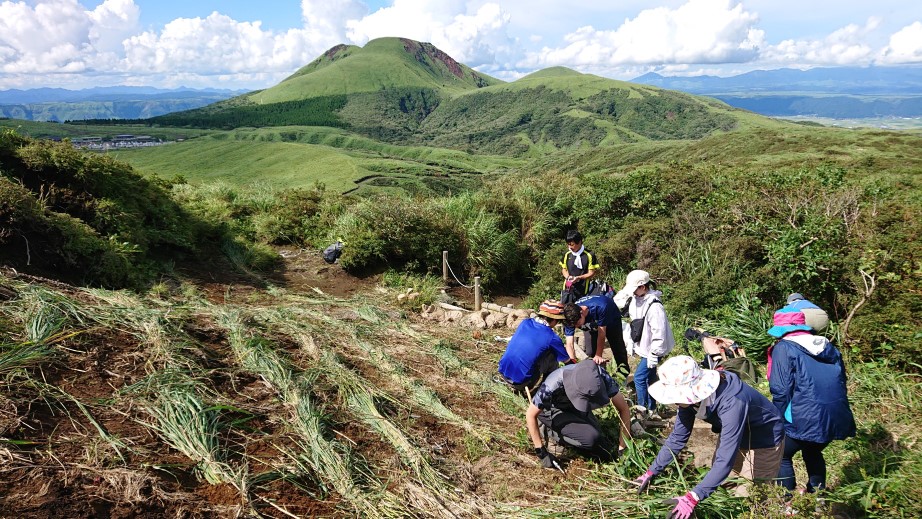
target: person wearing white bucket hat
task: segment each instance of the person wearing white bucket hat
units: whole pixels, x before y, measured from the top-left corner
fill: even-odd
[[[639,494],[647,489],[655,476],[673,462],[690,438],[695,419],[699,418],[711,424],[712,431],[720,435],[711,468],[699,484],[682,496],[675,498],[676,506],[668,517],[682,519],[691,517],[698,502],[708,497],[732,473],[751,481],[771,481],[777,475],[783,452],[784,428],[780,411],[764,396],[732,372],[704,369],[690,356],[676,356],[665,361],[658,369],[659,380],[649,387],[650,394],[659,402],[677,404],[679,408],[673,431],[646,472],[633,482],[639,486]],[[739,488],[737,494],[745,494],[745,488]]]

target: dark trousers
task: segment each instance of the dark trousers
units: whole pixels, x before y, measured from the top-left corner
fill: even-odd
[[[622,331],[620,324],[606,327],[606,338],[616,364],[616,371],[623,377],[627,376],[630,372],[627,353],[623,338]],[[596,345],[598,334],[598,329],[592,329],[584,332],[584,353],[590,358],[595,357]]]
[[[592,413],[580,413],[574,410],[564,411],[554,408],[548,411],[541,412],[537,418],[550,432],[549,437],[556,441],[584,451],[588,455],[600,458],[611,458],[614,454],[615,450],[611,441],[602,434],[600,425]]]
[[[825,489],[826,473],[826,463],[822,452],[829,442],[821,443],[810,442],[794,439],[789,436],[785,438],[783,455],[778,475],[778,482],[787,489],[793,491],[796,486],[795,474],[793,464],[793,456],[800,450],[807,470],[808,480],[806,488],[808,492]]]

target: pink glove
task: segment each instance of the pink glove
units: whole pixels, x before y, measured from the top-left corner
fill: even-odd
[[[694,510],[699,501],[694,496],[690,491],[683,496],[671,499],[669,502],[676,502],[676,505],[668,516],[668,519],[690,519],[694,514]]]
[[[639,487],[637,494],[641,494],[648,489],[650,485],[655,474],[651,471],[647,470],[643,475],[633,480],[633,484],[638,485]]]
[[[566,280],[565,284],[565,288],[566,290],[570,290],[575,280],[574,276],[569,276]]]

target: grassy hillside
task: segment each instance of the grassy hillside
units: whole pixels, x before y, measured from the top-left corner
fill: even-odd
[[[437,148],[395,146],[374,141],[348,132],[327,128],[298,127],[260,128],[215,133],[207,137],[160,147],[119,151],[116,156],[132,165],[144,174],[169,179],[178,175],[195,182],[218,180],[240,186],[256,182],[270,184],[277,188],[308,187],[319,182],[332,191],[366,193],[393,190],[427,193],[441,193],[475,187],[482,182],[482,176],[507,171],[521,166],[522,161],[501,157],[493,157]]]
[[[86,516],[105,512],[113,516],[282,517],[525,517],[650,518],[670,511],[663,500],[682,493],[702,477],[699,460],[685,454],[655,479],[649,494],[638,496],[631,482],[654,458],[662,428],[635,440],[620,460],[595,462],[562,448],[567,475],[540,468],[524,431],[524,401],[492,379],[505,343],[473,338],[469,329],[433,324],[414,317],[407,307],[396,307],[398,287],[363,284],[355,296],[335,297],[307,284],[286,283],[264,290],[224,277],[219,269],[207,284],[171,277],[144,294],[45,284],[4,268],[0,280],[6,299],[0,309],[1,436],[6,460],[0,475],[0,507],[21,517]],[[918,516],[922,458],[918,449],[922,386],[918,376],[899,373],[886,363],[865,365],[849,361],[849,391],[859,428],[857,438],[834,442],[826,451],[829,487],[821,513],[842,518]],[[722,487],[698,506],[698,514],[711,518],[783,517],[785,497],[736,498]],[[606,435],[617,434],[617,416],[610,407],[596,413]],[[302,273],[325,268],[317,261],[290,262],[289,269]],[[796,497],[795,506],[811,513],[819,503],[809,495]],[[694,446],[714,441],[705,429],[697,429]]]
[[[607,79],[562,68],[556,68],[535,73],[513,82],[464,93],[442,103],[420,126],[420,138],[443,146],[490,151],[494,153],[543,155],[554,150],[618,146],[627,143],[664,140],[699,139],[714,133],[755,126],[777,127],[784,124],[740,111],[712,99]]]
[[[180,139],[188,139],[214,132],[210,130],[189,128],[176,128],[153,126],[149,124],[127,123],[120,121],[113,121],[109,124],[99,124],[98,120],[91,125],[83,122],[53,123],[0,118],[0,128],[13,130],[20,134],[38,139],[46,139],[59,140],[64,138],[97,137],[108,140],[119,134],[148,135],[154,138],[169,141]]]
[[[332,48],[314,61],[273,87],[245,96],[247,100],[257,104],[268,104],[317,97],[377,92],[381,90],[397,88],[433,90],[451,94],[499,83],[499,80],[477,72],[458,62],[432,45],[402,38],[382,38],[369,41],[363,48],[342,45]]]
[[[617,462],[590,462],[569,452],[567,476],[538,468],[522,429],[523,403],[492,379],[504,344],[483,340],[484,332],[430,324],[415,317],[419,304],[439,298],[441,253],[448,249],[453,271],[464,283],[479,275],[489,298],[505,290],[527,291],[527,306],[560,293],[559,259],[566,229],[580,228],[601,263],[599,277],[619,286],[630,268],[647,268],[658,281],[674,331],[693,324],[740,341],[757,363],[764,359],[770,315],[790,291],[800,291],[828,310],[835,322],[828,332],[848,358],[850,397],[860,425],[858,435],[828,448],[830,487],[825,512],[843,517],[918,517],[922,465],[919,452],[920,388],[918,357],[922,354],[922,138],[919,134],[815,128],[741,117],[733,131],[710,131],[700,139],[654,140],[637,127],[633,143],[560,151],[562,141],[541,141],[546,156],[530,161],[425,147],[395,146],[333,128],[285,127],[212,132],[187,142],[117,155],[138,160],[137,171],[110,155],[86,154],[65,144],[32,140],[8,131],[0,133],[0,439],[6,467],[0,474],[0,508],[20,516],[134,515],[460,517],[651,517],[666,512],[662,499],[683,493],[702,474],[684,456],[640,498],[628,482],[644,470],[658,446],[655,436],[639,438]],[[539,90],[561,106],[594,99],[593,80],[556,69],[535,78],[554,87],[502,85],[497,95],[526,95]],[[735,499],[723,488],[699,506],[706,517],[775,516],[785,499],[775,494],[766,502]],[[360,169],[426,187],[418,190],[376,186],[364,197],[343,196],[320,185],[293,190],[278,186],[343,182]],[[673,106],[686,123],[726,112],[696,111],[696,100],[640,91],[651,107]],[[339,237],[346,243],[339,265],[323,265],[313,253]],[[607,435],[617,430],[614,413],[607,409],[599,415]],[[409,289],[424,293],[412,303],[395,303]],[[323,274],[335,276],[326,292],[316,279]],[[812,511],[817,503],[805,495],[796,505]],[[680,344],[676,351],[701,355],[694,345]],[[85,286],[133,287],[113,292]],[[369,276],[384,271],[380,287]],[[176,174],[209,182],[186,183]],[[523,130],[525,146],[537,145]]]
[[[429,44],[394,38],[383,38],[369,42],[364,48],[342,45],[333,48],[276,86],[192,111],[176,113],[154,119],[153,123],[171,126],[223,129],[293,125],[306,125],[338,127],[393,144],[435,146],[496,155],[539,156],[557,151],[656,140],[698,139],[714,133],[748,127],[776,127],[788,124],[758,117],[715,100],[652,87],[621,82],[558,67],[540,71],[508,84],[476,73]]]

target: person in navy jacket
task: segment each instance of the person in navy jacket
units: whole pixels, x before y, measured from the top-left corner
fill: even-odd
[[[683,496],[673,498],[676,505],[668,517],[682,519],[691,517],[698,502],[708,497],[733,473],[751,481],[772,481],[777,475],[784,445],[784,429],[780,412],[768,399],[732,372],[704,369],[691,357],[682,355],[669,358],[658,369],[659,380],[649,386],[649,392],[660,403],[675,403],[679,407],[674,428],[652,464],[645,473],[634,481],[641,493],[648,488],[653,478],[671,464],[686,445],[691,435],[695,419],[699,418],[711,424],[712,431],[720,435],[710,470],[698,484]],[[737,494],[744,493],[741,487]]]
[[[774,404],[783,415],[786,434],[784,453],[778,475],[779,482],[790,491],[796,487],[792,456],[801,451],[808,477],[806,492],[823,491],[826,483],[826,463],[822,452],[831,441],[844,439],[856,435],[856,425],[848,402],[844,362],[838,349],[824,337],[811,334],[812,328],[806,324],[805,314],[796,308],[786,306],[773,315],[774,326],[768,330],[769,335],[781,339],[770,350],[769,384]]]
[[[629,371],[627,353],[622,330],[621,313],[614,301],[606,295],[585,296],[574,303],[569,303],[564,306],[564,335],[566,340],[565,347],[572,356],[574,352],[574,338],[576,329],[582,329],[584,333],[584,352],[588,358],[592,358],[598,365],[607,362],[602,356],[606,338],[617,366],[616,370],[625,376]]]

